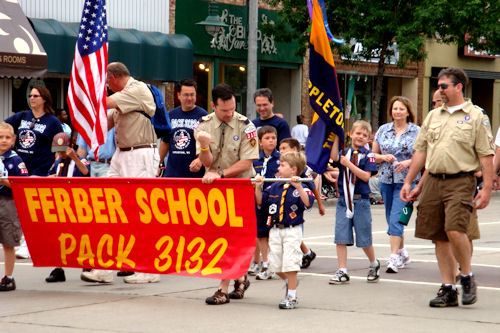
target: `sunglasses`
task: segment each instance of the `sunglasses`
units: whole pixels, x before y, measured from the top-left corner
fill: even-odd
[[[437,87],[443,90],[445,90],[451,85],[444,83],[440,84],[439,83]],[[451,84],[454,86],[455,86],[455,84]]]
[[[432,101],[432,104],[433,106],[440,102],[442,102],[442,100],[435,100],[437,101]]]
[[[35,124],[40,122],[40,119],[39,118],[35,118],[33,117],[31,121],[31,124],[29,128],[31,130],[33,130],[35,126]]]
[[[29,97],[29,98],[33,98],[31,97],[36,98],[37,98],[41,96],[41,95],[30,94]]]

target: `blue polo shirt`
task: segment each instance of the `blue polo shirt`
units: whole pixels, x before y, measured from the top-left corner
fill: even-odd
[[[98,155],[99,159],[111,159],[116,151],[115,132],[115,128],[108,131],[106,140],[105,144],[99,146]],[[87,151],[86,159],[90,161],[95,161],[95,156],[91,149],[84,140],[82,136],[79,133],[77,140],[77,145]]]
[[[270,216],[272,225],[280,223],[286,226],[297,225],[304,223],[303,213],[306,209],[310,209],[312,206],[315,198],[309,188],[303,184],[302,185],[307,194],[308,194],[310,206],[306,208],[300,197],[298,190],[289,183],[280,182],[272,184],[271,186],[263,190],[262,205],[265,216]],[[280,207],[283,206],[283,217],[281,222],[279,221],[280,215]],[[283,203],[281,204],[283,193],[287,187]]]
[[[363,147],[358,149],[358,166],[361,170],[365,171],[369,171],[373,173],[377,173],[377,165],[375,161],[375,156],[373,152]],[[363,198],[369,198],[370,189],[368,182],[365,182],[357,178],[355,186],[354,194],[362,195]],[[338,187],[340,196],[344,196],[343,188],[344,176],[344,168],[339,162],[339,168]],[[351,150],[353,148],[348,148]]]
[[[278,136],[278,146],[282,139],[291,137],[291,134],[289,126],[287,122],[283,119],[275,115],[274,116],[268,119],[264,120],[257,118],[253,120],[252,121],[255,126],[257,130],[261,127],[267,125],[276,128]]]
[[[23,160],[17,153],[12,150],[9,150],[0,156],[0,159],[3,163],[6,170],[7,170],[8,176],[29,176],[28,171]],[[12,197],[12,193],[11,188],[0,184],[0,195]]]

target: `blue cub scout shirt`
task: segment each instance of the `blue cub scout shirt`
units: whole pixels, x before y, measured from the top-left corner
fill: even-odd
[[[289,183],[279,182],[281,183],[275,183],[263,191],[262,205],[264,214],[270,217],[271,223],[272,225],[280,223],[286,226],[304,224],[303,214],[304,210],[311,208],[315,199],[314,196],[308,187],[303,184],[302,185],[306,193],[308,194],[310,206],[306,207],[302,201],[298,190]],[[281,222],[280,220],[280,209],[283,205],[283,217]],[[282,204],[282,199],[284,188],[288,185],[284,199]]]

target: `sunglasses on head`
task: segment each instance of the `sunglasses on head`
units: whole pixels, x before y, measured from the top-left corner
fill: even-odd
[[[40,119],[38,118],[32,118],[30,128],[28,129],[32,130],[33,130],[33,129],[35,126],[35,124],[40,122]]]

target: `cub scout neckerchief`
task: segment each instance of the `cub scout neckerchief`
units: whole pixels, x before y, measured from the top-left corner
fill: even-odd
[[[344,181],[343,183],[344,197],[346,204],[346,217],[350,219],[354,217],[354,209],[353,200],[355,188],[356,180],[357,182],[357,177],[353,174],[349,168],[344,166]],[[344,156],[349,159],[354,165],[358,166],[359,160],[362,157],[358,150],[353,150],[351,147]]]

